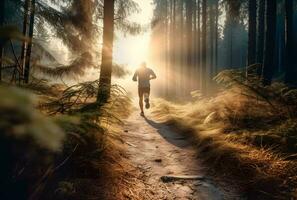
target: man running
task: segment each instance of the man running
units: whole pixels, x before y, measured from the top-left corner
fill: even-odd
[[[150,80],[155,79],[157,78],[155,74],[152,69],[148,68],[145,62],[141,64],[140,68],[136,70],[133,77],[133,81],[137,81],[138,79],[138,88],[139,100],[139,104],[141,111],[141,116],[144,116],[143,103],[143,98],[144,98],[146,110],[150,108],[149,98],[150,92]]]

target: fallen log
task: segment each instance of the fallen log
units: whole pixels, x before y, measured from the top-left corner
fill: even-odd
[[[175,175],[177,176],[171,175],[165,175],[167,176],[162,176],[161,179],[164,183],[172,182],[176,181],[185,180],[204,180],[205,178],[205,177],[197,175]]]

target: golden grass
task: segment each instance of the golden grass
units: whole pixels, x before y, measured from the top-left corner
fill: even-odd
[[[273,108],[265,102],[255,100],[241,94],[239,90],[233,89],[218,94],[217,96],[209,99],[201,99],[197,101],[181,105],[165,101],[160,99],[154,102],[154,115],[162,121],[174,126],[181,132],[192,137],[197,145],[197,150],[206,164],[210,166],[209,172],[235,180],[240,183],[243,191],[250,199],[287,199],[297,187],[296,174],[297,163],[293,160],[287,160],[283,155],[284,151],[280,152],[286,143],[284,144],[275,143],[271,138],[276,137],[275,141],[280,141],[288,130],[292,123],[288,127],[288,119],[283,117],[282,113],[278,113],[274,112]],[[259,134],[262,141],[259,144]]]
[[[128,196],[133,196],[130,192],[129,183],[134,184],[135,170],[125,158],[123,146],[120,136],[122,123],[121,120],[127,118],[131,112],[132,107],[129,99],[123,90],[114,86],[110,101],[106,104],[93,107],[94,96],[96,95],[96,82],[85,83],[78,85],[78,89],[85,91],[77,102],[77,106],[69,107],[69,112],[60,113],[55,111],[59,109],[61,100],[67,93],[68,90],[63,86],[57,85],[50,85],[45,81],[40,81],[25,87],[34,93],[34,98],[38,100],[28,109],[41,111],[40,115],[45,117],[48,113],[52,114],[51,119],[57,126],[65,132],[65,139],[62,144],[64,150],[52,160],[54,168],[59,167],[52,175],[48,177],[43,190],[38,195],[43,199],[104,199],[113,200],[124,199]],[[64,98],[66,103],[73,103],[73,99],[71,95],[68,99]],[[78,97],[76,87],[71,91],[74,97]],[[46,102],[53,102],[54,106],[42,106]],[[88,101],[84,101],[87,97]]]

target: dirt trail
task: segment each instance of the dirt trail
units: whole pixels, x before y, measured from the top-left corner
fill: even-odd
[[[154,120],[150,114],[145,117],[139,116],[138,112],[134,112],[131,117],[127,120],[125,127],[124,140],[127,145],[127,151],[128,157],[132,164],[134,166],[140,171],[141,175],[136,177],[144,186],[144,190],[147,190],[140,199],[167,199],[171,200],[176,199],[181,200],[185,199],[202,200],[239,199],[240,199],[232,189],[218,186],[208,177],[203,172],[204,170],[193,146],[186,138],[175,132],[169,127]],[[166,175],[198,175],[202,177],[202,179],[196,180],[181,180],[165,183],[160,178]],[[134,199],[133,197],[129,199]]]

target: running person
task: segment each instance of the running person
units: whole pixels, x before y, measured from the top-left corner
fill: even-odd
[[[155,79],[157,78],[155,73],[154,73],[152,69],[148,68],[145,62],[141,64],[140,68],[136,70],[133,77],[133,81],[138,81],[138,88],[139,100],[139,104],[141,111],[141,116],[144,116],[143,104],[143,100],[144,98],[146,110],[150,108],[149,98],[150,92],[150,80]]]

